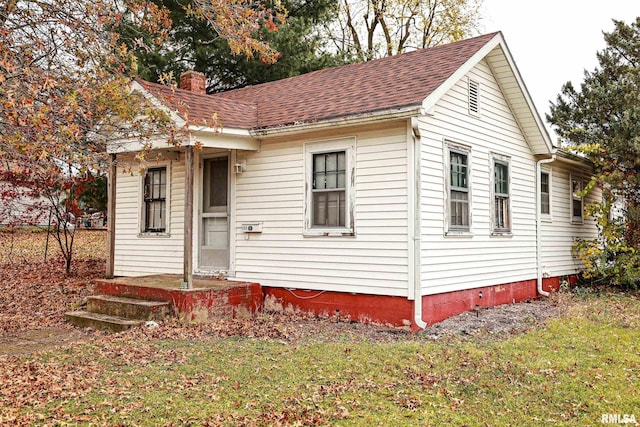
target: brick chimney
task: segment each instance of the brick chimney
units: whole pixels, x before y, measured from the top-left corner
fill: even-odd
[[[179,87],[181,89],[189,90],[189,91],[200,94],[206,94],[206,79],[204,74],[196,71],[191,70],[181,74],[180,78]]]

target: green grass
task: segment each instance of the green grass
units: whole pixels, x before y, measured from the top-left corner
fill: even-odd
[[[449,340],[435,343],[419,338],[377,343],[342,337],[327,341],[309,339],[294,343],[238,337],[167,340],[124,336],[113,339],[98,340],[64,350],[3,361],[9,378],[28,378],[54,371],[53,385],[41,385],[32,394],[16,386],[0,390],[0,413],[14,423],[53,424],[57,422],[109,425],[338,425],[342,426],[485,425],[599,425],[603,413],[633,414],[640,419],[640,302],[636,296],[610,293],[571,298],[564,317],[550,321],[544,328],[502,340],[491,338],[468,341]]]

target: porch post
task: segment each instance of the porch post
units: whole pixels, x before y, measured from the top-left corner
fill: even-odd
[[[117,166],[117,155],[113,153],[109,155],[108,179],[107,204],[107,249],[106,270],[105,275],[108,280],[114,277],[114,266],[115,244],[115,223],[116,215],[115,211],[116,207],[116,188]]]
[[[184,260],[183,285],[190,289],[193,287],[193,279],[192,275],[193,269],[193,193],[194,169],[193,146],[185,146],[185,190],[184,213]]]

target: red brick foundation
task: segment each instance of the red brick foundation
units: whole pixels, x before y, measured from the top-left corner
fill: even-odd
[[[116,280],[97,280],[95,291],[103,295],[113,295],[159,301],[167,301],[171,303],[171,308],[174,314],[184,321],[202,321],[210,318],[229,317],[236,317],[241,311],[255,313],[261,309],[263,302],[263,295],[260,284],[254,283],[243,283],[229,282],[229,286],[216,286],[211,288],[193,289],[171,289],[148,286],[138,286],[120,282]]]
[[[367,323],[380,323],[400,326],[409,323],[413,317],[413,302],[404,297],[324,291],[311,291],[295,289],[290,290],[282,288],[268,287],[262,287],[265,298],[273,297],[285,307],[290,306],[294,308],[320,316],[337,316],[341,319],[357,321]]]
[[[265,297],[273,297],[285,307],[289,306],[321,316],[337,316],[344,320],[348,319],[368,323],[372,322],[398,326],[411,326],[413,330],[419,330],[414,322],[414,302],[402,297],[323,291],[288,290],[288,289],[262,286]],[[520,302],[538,298],[535,278],[530,280],[431,295],[422,296],[422,318],[429,326],[447,318],[473,309]],[[554,277],[543,279],[543,291],[557,291],[563,278]],[[572,284],[578,279],[574,276],[565,278]]]
[[[227,282],[223,285],[192,289],[181,289],[133,285],[125,280],[97,280],[96,292],[105,295],[116,295],[170,302],[174,313],[184,320],[205,320],[209,318],[235,316],[241,311],[256,312],[262,309],[264,302],[281,304],[283,308],[290,307],[320,316],[335,317],[343,321],[353,321],[385,324],[395,326],[409,326],[415,331],[419,330],[414,321],[414,302],[404,297],[325,291],[314,291],[273,287],[264,287],[256,283]],[[424,296],[422,298],[422,320],[430,326],[447,318],[473,309],[520,302],[537,298],[536,279],[530,280]],[[577,276],[543,278],[543,290],[548,291],[557,291],[564,280],[573,285],[577,280]]]

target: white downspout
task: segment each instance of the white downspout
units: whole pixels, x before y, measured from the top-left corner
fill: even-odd
[[[543,290],[542,283],[543,279],[542,264],[542,222],[540,209],[541,199],[540,177],[541,173],[541,165],[553,162],[557,159],[554,153],[551,158],[538,160],[536,163],[536,176],[535,180],[536,184],[536,204],[535,208],[536,214],[536,261],[537,283],[537,293],[543,296],[548,297],[550,293]]]
[[[414,210],[413,221],[414,219],[413,234],[412,238],[414,247],[413,250],[414,255],[412,276],[414,288],[414,323],[418,328],[423,329],[427,328],[427,323],[423,321],[422,314],[421,263],[421,219],[420,221],[421,201],[420,197],[421,191],[421,142],[419,124],[417,117],[411,117],[411,123],[413,142],[413,155],[414,159],[413,166],[413,177],[414,181],[413,186],[415,191],[413,199],[413,206],[408,208]]]

